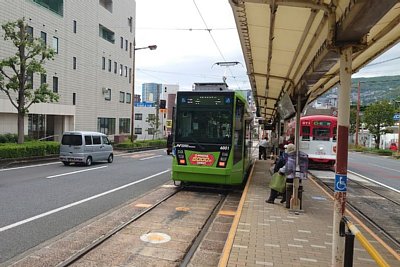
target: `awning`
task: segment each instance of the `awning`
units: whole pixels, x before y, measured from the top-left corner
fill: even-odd
[[[353,46],[352,65],[353,72],[357,71],[381,54],[396,44],[400,39],[400,3],[396,0],[230,0],[234,15],[240,39],[255,102],[258,110],[258,115],[272,120],[276,118],[278,111],[278,103],[287,92],[293,100],[301,96],[301,111],[305,104],[314,100],[339,82],[339,67],[340,49],[347,46]]]

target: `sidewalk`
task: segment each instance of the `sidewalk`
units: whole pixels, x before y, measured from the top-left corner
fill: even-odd
[[[331,266],[332,244],[333,202],[311,179],[303,181],[304,190],[302,207],[303,211],[297,214],[288,210],[284,205],[279,203],[281,199],[276,199],[274,204],[269,204],[264,201],[269,197],[270,190],[268,186],[271,176],[269,169],[273,164],[271,160],[265,161],[258,160],[255,164],[247,195],[245,200],[229,257],[227,266],[322,266]],[[378,266],[356,239],[355,245],[353,266]],[[378,249],[379,244],[366,234],[360,226],[356,224],[360,230],[373,245],[387,262],[392,266],[396,266],[398,262],[393,256],[383,249]]]

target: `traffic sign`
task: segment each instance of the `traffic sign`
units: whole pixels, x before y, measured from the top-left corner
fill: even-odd
[[[347,190],[347,175],[335,174],[335,182],[334,191],[337,192],[346,192]]]
[[[400,113],[396,113],[393,117],[394,122],[395,121],[399,121],[400,119]]]

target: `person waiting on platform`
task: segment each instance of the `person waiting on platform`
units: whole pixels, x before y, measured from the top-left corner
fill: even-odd
[[[266,201],[267,203],[274,204],[275,199],[278,197],[279,193],[283,193],[282,201],[281,199],[280,203],[284,203],[286,199],[286,195],[285,193],[286,189],[286,185],[285,168],[283,167],[279,169],[279,171],[273,174],[271,179],[270,186],[271,189],[269,198]]]
[[[268,141],[268,137],[266,137],[260,141],[259,144],[259,159],[260,161],[262,157],[265,161],[267,158],[267,151]]]

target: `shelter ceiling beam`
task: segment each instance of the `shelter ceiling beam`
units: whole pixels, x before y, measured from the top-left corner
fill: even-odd
[[[293,7],[307,8],[314,9],[322,10],[325,12],[329,12],[329,7],[328,5],[323,3],[318,3],[321,1],[300,0],[230,0],[233,2],[237,3],[242,2],[255,3],[272,5],[274,2],[276,6],[277,5]]]

